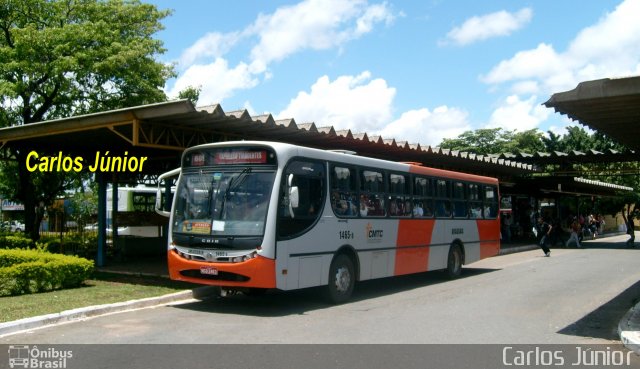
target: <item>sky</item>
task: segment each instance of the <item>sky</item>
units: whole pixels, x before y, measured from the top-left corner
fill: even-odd
[[[548,0],[526,1],[501,0],[487,1],[449,0],[401,1],[331,0],[267,1],[147,0],[161,9],[172,9],[172,14],[163,20],[165,29],[157,34],[168,51],[158,59],[174,64],[177,77],[169,80],[164,89],[171,98],[190,85],[201,89],[198,105],[220,104],[224,111],[247,109],[251,115],[270,113],[276,119],[294,118],[297,123],[315,122],[318,127],[327,126],[435,147],[445,138],[454,138],[468,130],[492,128],[521,131],[535,128],[562,134],[574,122],[542,105],[554,93],[573,89],[580,81],[640,75],[640,0],[554,1]]]

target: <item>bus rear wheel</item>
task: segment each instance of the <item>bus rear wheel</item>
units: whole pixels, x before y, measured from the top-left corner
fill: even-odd
[[[461,247],[457,244],[455,244],[450,247],[446,272],[448,277],[452,279],[458,278],[461,275],[462,271],[463,256]]]
[[[339,304],[346,302],[351,297],[355,283],[355,269],[352,260],[347,256],[343,254],[339,254],[334,259],[331,264],[329,272],[329,283],[327,287],[327,296],[330,303]]]

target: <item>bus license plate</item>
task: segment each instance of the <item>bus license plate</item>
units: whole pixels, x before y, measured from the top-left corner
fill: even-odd
[[[201,274],[212,275],[218,275],[218,271],[216,268],[203,266],[200,269]]]

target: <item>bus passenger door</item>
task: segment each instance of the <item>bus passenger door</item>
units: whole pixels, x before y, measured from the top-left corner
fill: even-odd
[[[322,263],[310,256],[299,255],[309,253],[308,244],[305,236],[313,229],[321,216],[325,199],[326,185],[325,167],[323,163],[304,159],[290,161],[283,174],[279,197],[277,225],[277,264],[278,288],[285,289],[301,288],[319,284],[323,275]],[[286,270],[286,274],[283,274],[282,270]]]

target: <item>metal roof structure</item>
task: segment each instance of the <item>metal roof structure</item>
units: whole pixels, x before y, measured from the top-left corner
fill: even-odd
[[[419,162],[427,166],[463,171],[491,176],[508,177],[536,172],[536,165],[522,163],[511,158],[479,155],[415,144],[365,133],[355,133],[349,130],[336,130],[333,126],[319,127],[314,123],[298,123],[293,119],[276,120],[269,114],[252,116],[245,110],[225,112],[219,104],[195,108],[187,99],[141,106],[5,128],[0,128],[0,144],[4,147],[44,150],[56,153],[60,150],[70,154],[93,157],[98,150],[116,152],[128,151],[130,155],[148,155],[151,169],[157,174],[179,165],[180,152],[188,147],[205,143],[234,140],[263,140],[285,142],[323,149],[348,149],[360,155],[395,161]]]
[[[569,118],[604,134],[640,154],[640,101],[640,76],[624,78],[604,79],[581,82],[572,90],[553,94],[551,98],[543,104],[547,107],[554,108],[556,112],[567,115]]]
[[[634,161],[638,161],[638,156],[635,151],[631,150],[625,151],[620,151],[608,149],[603,151],[592,150],[580,151],[558,152],[560,151],[528,153],[523,152],[509,153],[502,153],[497,157],[509,160],[514,160],[523,163],[534,163],[538,165],[545,164],[591,163],[614,163]]]

